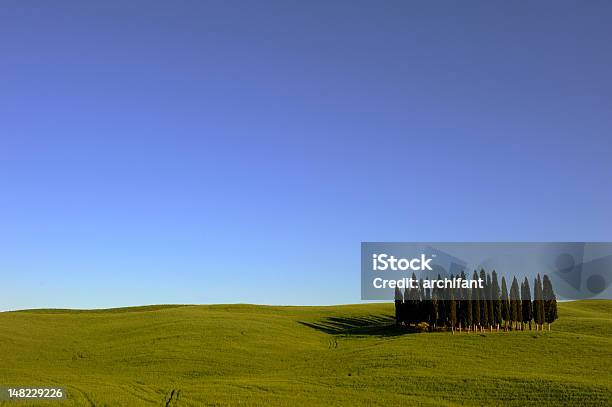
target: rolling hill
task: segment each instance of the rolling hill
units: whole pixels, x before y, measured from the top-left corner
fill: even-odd
[[[183,306],[177,305],[126,308],[88,311],[76,310],[34,310],[0,313],[0,386],[63,386],[68,398],[63,401],[37,402],[31,405],[140,406],[265,405],[517,405],[612,405],[612,301],[579,301],[559,304],[559,318],[551,332],[469,333],[408,333],[393,326],[393,304],[369,304],[323,307],[287,307],[244,305]],[[12,401],[4,405],[29,405]]]

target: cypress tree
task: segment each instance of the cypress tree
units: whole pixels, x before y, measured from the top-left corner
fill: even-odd
[[[456,292],[458,293],[457,302],[457,316],[459,325],[459,329],[461,333],[462,327],[467,327],[467,312],[466,289],[459,286]],[[466,276],[464,270],[460,274],[460,278],[464,281],[466,280]]]
[[[519,311],[521,314],[521,320],[524,321],[524,312],[523,305],[524,305],[523,300],[525,297],[525,286],[524,282],[521,282],[520,285],[520,300],[521,298]],[[521,330],[524,330],[524,322],[523,322],[521,326]]]
[[[417,303],[417,324],[426,320],[425,296],[425,293],[423,287],[423,280],[420,278],[419,282],[416,299]]]
[[[526,276],[523,283],[524,288],[521,294],[522,302],[522,307],[523,323],[528,322],[530,331],[532,327],[531,321],[533,317],[531,296],[531,292],[528,280]]]
[[[435,286],[432,290],[431,299],[431,315],[433,327],[434,330],[437,326],[438,320],[438,311],[439,305],[438,294],[438,290]]]
[[[402,321],[405,325],[409,324],[409,305],[410,293],[410,289],[411,288],[407,287],[404,290],[403,300],[402,307]]]
[[[491,330],[493,329],[491,328],[495,325],[494,316],[494,303],[492,295],[492,282],[491,275],[487,272],[487,277],[486,292],[488,308],[488,325]]]
[[[554,322],[558,318],[557,303],[555,294],[553,289],[551,280],[549,278],[545,273],[543,280],[543,287],[544,307],[545,321],[548,325],[548,329],[550,332],[550,324]]]
[[[466,288],[465,291],[465,321],[466,331],[469,333],[473,324],[473,312],[471,296],[471,292],[470,288]]]
[[[446,322],[445,322],[447,326],[451,326],[451,297],[454,301],[453,290],[452,288],[445,288],[444,290],[445,304]],[[454,279],[454,275],[451,274],[450,277],[451,280]],[[455,310],[455,316],[456,314],[456,308]]]
[[[438,296],[438,323],[440,327],[446,324],[447,316],[447,309],[446,290],[443,288],[437,288]],[[438,273],[438,280],[441,280],[441,277]]]
[[[501,299],[502,309],[502,317],[504,321],[506,331],[508,329],[508,325],[510,320],[510,308],[508,292],[507,286],[506,282],[505,277],[502,277]]]
[[[514,276],[513,279],[510,291],[510,318],[512,322],[513,329],[517,329],[519,320],[520,307],[519,292],[518,282]]]
[[[412,315],[413,311],[412,302],[412,291],[413,289],[409,286],[405,288],[404,297],[404,320],[406,325],[410,325],[412,322]]]
[[[544,311],[544,307],[542,283],[539,273],[535,281],[534,294],[534,302],[533,306],[535,311],[537,308],[537,314],[534,311],[534,316],[537,315],[537,320],[534,318],[535,324],[539,325],[539,329],[542,330],[545,318]]]
[[[424,292],[423,306],[424,312],[424,320],[430,327],[432,324],[432,306],[431,308],[432,301],[431,290],[432,289],[428,288],[423,290]]]
[[[397,286],[395,289],[395,309],[396,325],[399,325],[402,321],[402,307],[403,297],[401,291]]]
[[[474,332],[480,324],[480,300],[479,295],[480,291],[479,288],[472,288],[472,297],[471,301],[472,305],[472,319],[474,327]],[[478,275],[475,269],[473,275],[473,279],[476,280],[478,279]]]
[[[538,277],[534,278],[533,293],[532,312],[533,310],[533,319],[535,326],[536,332],[538,329],[538,322],[540,318],[539,312],[538,301],[538,289],[537,278]]]
[[[496,272],[497,271],[493,270],[492,275],[492,289],[491,293],[493,302],[493,308],[494,322],[498,331],[499,331],[499,327],[502,321],[502,305],[500,297],[500,289],[498,281],[498,277]]]
[[[540,276],[541,275],[538,275],[538,279],[540,286],[539,291],[540,289],[540,302],[539,306],[540,310],[539,309],[540,315],[540,322],[541,328],[543,331],[544,327],[545,319],[546,315],[545,314],[544,301],[544,297],[542,284],[542,280]]]
[[[409,306],[410,314],[409,319],[410,323],[414,324],[418,324],[419,320],[419,314],[418,316],[419,308],[419,293],[418,288],[410,288]],[[416,281],[416,277],[414,273],[412,275],[412,281]]]
[[[481,327],[485,329],[489,319],[488,312],[488,304],[487,297],[486,293],[487,287],[486,283],[487,279],[484,269],[481,269],[480,276],[483,282],[484,288],[481,289],[480,292],[481,318],[480,316]]]
[[[456,302],[454,295],[454,291],[453,289],[449,289],[449,301],[448,299],[449,307],[449,322],[453,333],[454,335],[454,330],[457,323],[457,319]]]
[[[437,320],[437,302],[435,296],[435,290],[432,288],[430,291],[429,314],[430,312],[430,327],[432,331],[435,329]]]

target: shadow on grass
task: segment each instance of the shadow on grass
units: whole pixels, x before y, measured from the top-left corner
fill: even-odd
[[[378,336],[385,337],[402,335],[417,332],[406,327],[400,327],[396,325],[394,317],[386,315],[384,316],[339,317],[329,317],[316,322],[311,322],[297,321],[303,325],[331,335],[358,336]]]

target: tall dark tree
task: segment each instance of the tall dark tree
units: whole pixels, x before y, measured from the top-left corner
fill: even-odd
[[[548,329],[550,332],[550,325],[558,318],[557,303],[556,297],[554,292],[550,278],[545,274],[543,278],[543,293],[545,321],[548,325]]]
[[[465,321],[466,331],[470,331],[473,325],[473,315],[472,298],[471,289],[466,287],[465,292]]]
[[[492,296],[492,282],[491,275],[487,272],[486,289],[487,302],[488,314],[488,325],[491,330],[495,324],[494,317],[494,302]]]
[[[411,324],[419,324],[419,312],[420,298],[419,289],[416,287],[410,288],[409,293],[409,317],[408,322]],[[412,281],[417,281],[414,272],[412,275]]]
[[[532,303],[533,323],[534,321],[536,332],[538,329],[539,314],[538,299],[538,289],[537,278],[538,277],[534,278],[533,287],[533,299]]]
[[[421,279],[418,284],[416,300],[418,305],[417,310],[417,323],[427,320],[426,309],[424,299],[425,301],[425,292],[423,288],[423,280]]]
[[[445,302],[446,324],[447,326],[451,326],[451,297],[454,301],[454,297],[452,288],[445,288],[444,290]],[[453,274],[450,275],[450,280],[453,280],[455,278]],[[456,303],[455,305],[455,316],[456,314]]]
[[[433,314],[434,316],[432,305],[433,304],[432,297],[432,292],[430,288],[426,288],[425,290],[424,288],[424,294],[425,296],[423,301],[424,317],[424,321],[430,326],[434,325],[433,324]]]
[[[505,329],[507,330],[509,326],[510,316],[510,307],[508,291],[506,282],[505,277],[502,277],[501,297],[502,309],[502,317],[504,321]]]
[[[457,316],[459,327],[460,333],[464,326],[467,330],[468,323],[467,325],[467,308],[468,306],[466,298],[467,298],[466,293],[466,289],[460,286],[459,286],[455,292],[458,294],[457,298]],[[460,274],[461,281],[466,281],[466,276],[464,270]]]
[[[399,325],[402,321],[403,318],[402,311],[403,296],[401,291],[397,286],[395,289],[395,308],[396,324]]]
[[[523,289],[521,293],[522,315],[523,323],[528,323],[530,331],[532,328],[532,323],[531,323],[533,316],[532,308],[531,291],[527,277],[526,276],[522,285]]]
[[[480,325],[480,314],[481,316],[480,307],[480,288],[472,288],[472,297],[471,301],[472,307],[472,318],[475,332]],[[473,279],[476,280],[478,279],[478,274],[476,269],[473,274]]]
[[[492,275],[492,280],[491,293],[493,304],[493,308],[494,322],[497,329],[499,331],[500,324],[502,323],[502,305],[500,296],[501,294],[499,285],[498,280],[498,276],[495,270],[493,270]]]
[[[409,324],[410,317],[409,315],[410,301],[409,301],[411,293],[410,294],[410,289],[411,288],[407,287],[404,290],[403,301],[401,309],[402,309],[402,322],[405,324]]]
[[[442,288],[437,288],[438,298],[438,325],[443,327],[446,323],[447,319],[447,305],[446,290]],[[438,274],[437,280],[441,280],[441,276]]]
[[[457,317],[456,302],[453,289],[449,289],[448,291],[449,297],[448,295],[449,315],[449,323],[454,334],[455,325],[456,326],[457,324]]]
[[[510,317],[512,324],[513,329],[518,329],[518,323],[521,318],[519,317],[520,311],[520,299],[519,288],[518,283],[516,277],[514,277],[512,283],[510,291]]]
[[[525,288],[524,282],[521,282],[519,283],[520,287],[520,297],[519,308],[519,312],[521,315],[521,320],[523,315],[522,310],[523,312],[522,307],[523,306],[522,299],[524,298],[525,292],[524,294]],[[521,330],[524,330],[524,327],[521,323]]]
[[[524,318],[523,311],[523,298],[525,298],[525,286],[524,282],[521,282],[520,285],[520,300],[521,298],[519,312],[521,315],[522,322],[521,326],[521,330],[525,330],[523,316]]]
[[[536,329],[542,330],[545,318],[544,311],[543,291],[541,279],[539,273],[535,279],[534,286],[534,298],[533,307],[534,321],[536,325]]]
[[[489,316],[487,296],[487,277],[484,269],[481,269],[480,274],[480,279],[482,280],[484,288],[480,289],[480,297],[481,315],[480,320],[482,328],[486,328],[489,320]]]
[[[434,329],[436,328],[438,323],[439,317],[439,306],[438,289],[439,288],[436,287],[432,288],[431,304],[432,324]]]

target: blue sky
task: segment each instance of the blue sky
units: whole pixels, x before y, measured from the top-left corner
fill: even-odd
[[[0,7],[0,273],[0,309],[43,307],[100,307],[160,303],[210,303],[327,304],[359,302],[360,241],[611,241],[612,173],[612,2],[438,2],[284,1],[82,2],[4,1]]]

